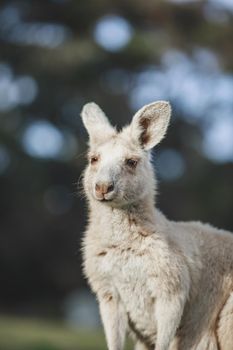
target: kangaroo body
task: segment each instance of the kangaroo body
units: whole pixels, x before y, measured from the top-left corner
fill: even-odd
[[[84,271],[91,287],[98,299],[109,350],[123,350],[125,333],[129,332],[135,340],[136,350],[233,350],[233,234],[199,222],[178,222],[170,221],[155,207],[154,198],[156,183],[148,152],[134,141],[133,137],[138,137],[139,131],[144,132],[144,142],[148,142],[144,128],[137,132],[130,125],[119,135],[109,127],[107,134],[98,142],[91,139],[91,163],[86,170],[84,178],[84,185],[89,204],[89,222],[83,242],[84,262]],[[145,121],[145,107],[142,114],[137,114],[132,123],[137,123],[142,117],[147,132],[153,133]],[[101,112],[92,105],[91,118]],[[160,120],[156,120],[161,133],[164,128]],[[90,127],[86,115],[85,124],[91,137]],[[121,158],[128,159],[124,165],[118,166]],[[132,163],[140,158],[141,165]],[[104,179],[104,187],[99,179]],[[161,106],[155,105],[161,111]],[[117,169],[114,174],[113,167]]]

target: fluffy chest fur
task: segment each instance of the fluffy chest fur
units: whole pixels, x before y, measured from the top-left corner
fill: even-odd
[[[147,254],[150,248],[143,247],[134,250],[134,247],[128,247],[125,251],[113,252],[113,260],[116,266],[112,266],[112,271],[111,278],[123,304],[125,311],[127,314],[129,326],[134,332],[151,344],[155,344],[156,328],[154,313],[156,302],[154,285],[151,281],[154,269],[149,267],[155,263]],[[141,245],[146,245],[144,241]]]
[[[173,266],[172,275],[178,266],[176,254],[171,254],[170,249],[166,242],[148,228],[134,223],[128,226],[126,232],[126,220],[122,219],[119,223],[116,218],[108,225],[102,226],[100,220],[88,229],[84,242],[84,263],[85,273],[93,290],[99,297],[106,296],[117,295],[123,307],[126,316],[128,320],[129,328],[148,344],[155,344],[156,334],[156,321],[154,316],[156,305],[156,299],[160,292],[160,287],[163,282],[163,274],[169,275],[168,266]],[[176,283],[171,275],[167,288],[174,288]]]
[[[87,247],[87,258],[85,266],[90,283],[95,292],[106,294],[117,294],[123,307],[128,319],[129,326],[134,332],[138,333],[142,337],[148,339],[149,343],[155,343],[156,327],[154,315],[155,301],[155,296],[154,283],[151,283],[151,275],[155,274],[155,259],[150,257],[148,253],[154,243],[153,238],[139,236],[128,242],[123,242],[106,246],[99,245],[89,256]]]

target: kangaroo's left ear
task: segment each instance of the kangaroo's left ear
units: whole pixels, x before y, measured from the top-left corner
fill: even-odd
[[[145,150],[149,150],[159,143],[163,138],[166,132],[169,122],[171,114],[171,107],[168,101],[158,101],[147,105],[142,108],[137,112],[133,118],[131,125],[131,134],[134,140],[140,144]]]

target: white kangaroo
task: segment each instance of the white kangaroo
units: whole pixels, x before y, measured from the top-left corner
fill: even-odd
[[[131,124],[119,132],[111,126],[106,116],[94,102],[85,105],[81,114],[90,139],[89,162],[84,174],[84,187],[89,206],[89,221],[83,242],[84,271],[92,290],[96,293],[109,350],[123,350],[126,332],[132,334],[137,350],[233,350],[233,234],[199,222],[176,222],[168,220],[155,206],[156,180],[150,160],[150,150],[161,141],[165,134],[170,119],[171,109],[168,102],[158,101],[145,106],[136,113]]]

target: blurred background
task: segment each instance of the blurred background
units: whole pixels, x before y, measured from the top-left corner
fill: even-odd
[[[83,104],[89,101],[95,101],[102,107],[115,125],[122,126],[129,121],[136,110],[145,104],[158,99],[170,100],[173,107],[172,122],[166,138],[154,153],[155,165],[159,182],[158,207],[173,220],[200,220],[210,222],[216,226],[233,231],[233,0],[94,0],[1,0],[0,5],[0,350],[54,350],[63,349],[94,350],[106,348],[100,326],[95,298],[91,294],[82,275],[80,246],[87,215],[85,200],[78,193],[78,183],[86,162],[85,157],[87,136],[79,115]]]

